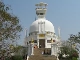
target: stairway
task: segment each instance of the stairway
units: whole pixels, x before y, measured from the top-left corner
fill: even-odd
[[[48,48],[37,48],[35,49],[34,47],[34,55],[29,56],[29,60],[57,60],[56,56],[54,56],[47,54],[46,53],[50,53],[50,50],[52,49]],[[42,56],[42,51],[44,51],[45,50],[45,54],[43,55]]]
[[[45,54],[52,52],[51,51],[51,49],[49,48],[38,48],[34,49],[34,55],[42,55],[42,50],[44,52],[45,50]],[[51,54],[50,53],[50,55],[51,55]]]
[[[55,56],[51,56],[43,55],[42,56],[38,55],[32,55],[34,56],[30,56],[29,60],[57,60]]]

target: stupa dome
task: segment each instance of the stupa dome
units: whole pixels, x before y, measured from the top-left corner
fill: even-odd
[[[45,29],[45,32],[51,32],[55,33],[54,27],[52,23],[44,18],[41,18],[37,20],[32,23],[30,27],[29,33],[36,32],[39,30],[39,23],[44,22],[45,24],[44,23],[45,28],[44,26]],[[43,28],[43,27],[42,26],[42,28]]]

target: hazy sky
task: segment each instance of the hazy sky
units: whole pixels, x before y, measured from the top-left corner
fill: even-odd
[[[32,22],[35,21],[35,15],[36,17],[35,11],[35,7],[36,9],[35,4],[40,2],[44,2],[48,4],[47,9],[48,9],[47,12],[46,19],[50,20],[53,24],[55,28],[56,33],[58,36],[58,27],[62,28],[61,29],[61,36],[62,40],[67,40],[70,34],[78,34],[76,33],[80,31],[80,0],[3,0],[5,4],[6,4],[10,5],[12,9],[11,12],[12,12],[17,16],[18,16],[20,20],[20,24],[21,24],[23,28],[23,31],[21,33],[21,37],[19,41],[17,42],[22,45],[23,45],[25,35],[25,31],[24,30],[27,29],[29,30],[29,28]]]

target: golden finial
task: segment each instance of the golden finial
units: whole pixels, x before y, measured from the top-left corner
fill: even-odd
[[[31,39],[31,43],[34,43],[34,41],[32,37]]]

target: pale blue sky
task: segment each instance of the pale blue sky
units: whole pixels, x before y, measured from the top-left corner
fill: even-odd
[[[21,33],[21,39],[17,42],[22,45],[23,45],[25,34],[24,29],[25,31],[25,28],[29,29],[30,26],[33,21],[35,21],[35,15],[36,17],[35,10],[35,4],[40,2],[44,2],[48,4],[48,5],[47,9],[48,7],[46,18],[52,22],[55,28],[56,34],[59,34],[57,32],[59,31],[57,29],[60,25],[61,31],[61,36],[63,40],[66,40],[69,36],[69,34],[73,34],[71,33],[76,34],[78,34],[76,33],[80,31],[80,0],[3,0],[5,4],[11,5],[12,11],[10,12],[12,12],[17,16],[18,16],[20,20],[20,24],[22,25],[23,29],[23,31]]]

